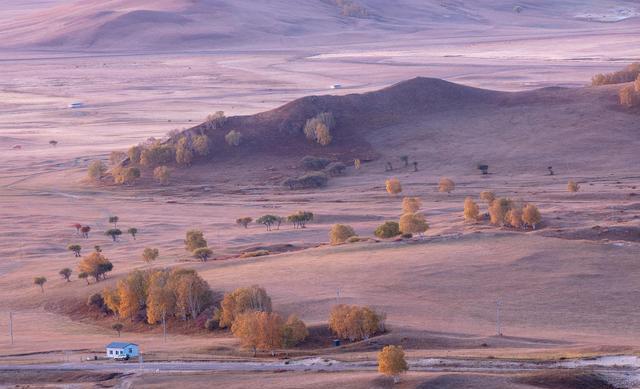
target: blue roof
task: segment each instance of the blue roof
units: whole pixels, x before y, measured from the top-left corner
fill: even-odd
[[[137,345],[137,344],[125,342],[111,342],[105,347],[108,348],[124,348],[130,345],[138,346]]]

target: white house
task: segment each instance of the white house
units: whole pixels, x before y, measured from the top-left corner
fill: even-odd
[[[107,358],[125,357],[126,356],[131,357],[135,357],[139,356],[139,347],[137,344],[125,342],[112,342],[106,346],[106,354]]]
[[[74,108],[72,109],[79,108],[83,108],[84,106],[85,105],[81,102],[73,102],[68,105],[68,108]]]

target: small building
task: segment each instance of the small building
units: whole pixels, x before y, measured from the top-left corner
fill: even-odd
[[[69,104],[68,107],[69,108],[75,109],[76,108],[83,108],[84,106],[85,105],[81,102],[73,102]]]
[[[135,357],[139,356],[139,347],[137,344],[125,342],[112,342],[106,346],[106,354],[107,358],[125,357],[126,356],[131,357]]]
[[[342,85],[340,84],[333,84],[332,86],[331,84],[331,89],[341,89],[342,87]]]

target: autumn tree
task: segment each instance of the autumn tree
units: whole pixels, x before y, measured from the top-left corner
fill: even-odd
[[[471,197],[466,197],[465,201],[464,202],[464,217],[465,221],[477,222],[479,215],[479,206],[475,203]]]
[[[400,231],[404,234],[409,234],[407,233],[423,235],[429,228],[429,226],[423,213],[418,212],[416,213],[406,213],[401,216],[399,221],[399,225]]]
[[[538,209],[535,205],[531,204],[526,204],[523,209],[522,219],[524,223],[531,226],[535,231],[537,223],[538,225],[541,221],[541,215]]]
[[[402,192],[402,187],[400,182],[399,179],[395,178],[390,178],[385,181],[386,190],[389,194],[394,195],[396,195]]]
[[[218,111],[214,113],[207,116],[204,125],[205,128],[209,130],[214,130],[220,128],[225,123],[226,119],[225,115],[223,111]]]
[[[78,235],[80,234],[80,230],[82,227],[83,226],[79,223],[75,223],[71,225],[76,229],[76,234]]]
[[[221,308],[220,327],[224,328],[232,325],[236,317],[240,314],[247,311],[258,311],[271,312],[272,308],[271,299],[263,287],[255,286],[239,288],[230,293],[226,293],[221,304]]]
[[[283,347],[288,348],[293,347],[302,342],[308,337],[309,333],[306,324],[295,315],[290,315],[283,328],[283,341],[282,343]]]
[[[255,357],[257,349],[272,350],[282,347],[283,343],[283,330],[284,326],[283,319],[276,313],[260,311],[248,311],[239,314],[231,326],[231,330],[234,335],[240,339],[242,345],[252,349]]]
[[[207,282],[201,278],[195,270],[189,269],[174,269],[171,272],[168,282],[169,289],[172,290],[175,296],[175,308],[176,316],[185,321],[190,319],[195,320],[202,311],[210,306],[213,302],[213,294]]]
[[[133,319],[140,310],[144,308],[146,304],[148,283],[148,273],[138,270],[136,270],[129,273],[126,278],[119,280],[117,284],[116,289],[118,296],[118,312],[120,317],[126,319]]]
[[[111,172],[115,183],[121,185],[126,185],[135,183],[141,176],[140,168],[134,167],[129,167],[117,166],[112,168]]]
[[[506,219],[510,225],[514,228],[520,228],[523,223],[523,211],[522,207],[516,204],[512,204],[506,215]]]
[[[389,238],[394,237],[401,234],[400,230],[399,223],[391,221],[387,221],[375,229],[374,234],[377,238]]]
[[[67,248],[68,250],[73,252],[75,257],[81,257],[81,246],[77,244],[69,244]]]
[[[573,180],[569,180],[567,186],[567,190],[570,192],[578,192],[580,188],[580,185],[574,181]]]
[[[202,262],[206,262],[213,254],[213,251],[207,247],[202,247],[195,249],[193,252],[193,257],[202,261]]]
[[[41,292],[44,293],[44,285],[47,281],[46,277],[39,276],[41,277],[35,277],[34,280],[34,285],[36,285],[40,287],[41,288]]]
[[[120,229],[114,228],[112,229],[110,229],[105,232],[105,235],[110,236],[113,240],[113,242],[116,242],[118,237],[121,235],[122,235],[122,231]]]
[[[192,161],[193,161],[194,155],[191,145],[187,137],[181,137],[178,142],[176,146],[176,162],[180,165],[187,166],[191,165]]]
[[[193,139],[192,146],[194,151],[197,156],[202,157],[209,155],[210,151],[210,140],[207,135],[201,134],[203,135],[196,135]]]
[[[229,146],[236,147],[240,145],[242,140],[242,134],[239,132],[235,130],[230,130],[225,136],[225,141]]]
[[[633,85],[629,85],[622,88],[619,92],[619,98],[620,104],[627,108],[631,108],[640,105],[640,94]]]
[[[59,271],[59,275],[60,275],[68,282],[70,282],[70,278],[72,273],[72,270],[69,268],[64,268]]]
[[[378,371],[385,375],[393,377],[394,383],[400,382],[399,375],[408,370],[408,365],[406,361],[404,352],[401,346],[388,345],[384,347],[378,355]]]
[[[508,223],[507,215],[513,204],[512,200],[505,198],[500,198],[494,200],[489,207],[490,220],[492,224],[497,225],[503,226]]]
[[[326,146],[330,144],[333,138],[331,133],[335,125],[335,120],[333,115],[329,112],[325,112],[319,114],[313,118],[308,120],[307,121],[303,129],[304,134],[308,139],[316,142],[323,146]]]
[[[103,298],[105,307],[111,312],[115,315],[119,315],[119,311],[120,303],[118,291],[110,288],[104,288],[101,294]]]
[[[158,166],[167,165],[174,161],[176,158],[176,151],[171,145],[167,144],[162,144],[159,142],[155,142],[148,147],[143,149],[141,155],[140,159],[140,163],[144,166],[148,168],[154,168]]]
[[[107,168],[103,162],[99,160],[94,160],[89,164],[87,172],[89,178],[94,181],[100,181],[103,176],[107,170]]]
[[[186,233],[186,237],[184,241],[186,250],[192,252],[199,248],[206,247],[208,246],[203,234],[201,230],[190,230]]]
[[[134,227],[127,229],[127,233],[128,233],[132,236],[134,240],[136,240],[136,236],[138,232],[138,229]]]
[[[244,228],[248,228],[248,225],[254,220],[250,217],[244,217],[236,219],[236,223],[239,225],[243,226]]]
[[[175,312],[175,306],[176,296],[168,287],[170,275],[170,271],[166,270],[158,270],[150,273],[147,292],[146,309],[146,319],[149,324],[155,324],[161,321],[165,317],[171,317]]]
[[[169,183],[170,177],[170,173],[168,167],[164,165],[155,168],[153,172],[154,179],[159,183],[163,185],[167,185]]]
[[[113,268],[112,263],[104,256],[100,253],[96,252],[93,252],[83,257],[79,264],[79,268],[78,269],[79,273],[85,273],[89,276],[93,277],[97,283],[101,278],[105,278],[106,273],[110,272]]]
[[[123,331],[124,325],[121,323],[116,323],[112,325],[112,329],[116,331],[118,335],[119,338],[121,334],[122,329]]]
[[[404,199],[403,197],[402,207],[403,213],[414,213],[419,211],[422,205],[422,202],[420,198],[416,197],[405,197]]]
[[[381,330],[386,315],[377,312],[369,307],[365,307],[345,305],[341,304],[333,307],[330,313],[329,322],[329,327],[338,337],[352,341],[366,339]]]
[[[159,254],[159,249],[155,248],[146,247],[143,251],[142,255],[142,259],[148,264],[154,261],[158,258]]]
[[[329,233],[329,239],[331,244],[334,245],[345,243],[347,239],[353,236],[357,236],[354,230],[351,226],[340,224],[334,224],[331,229]]]
[[[128,149],[127,154],[128,157],[132,164],[140,164],[141,162],[142,148],[141,146],[133,146]]]
[[[109,156],[109,163],[113,166],[115,166],[121,164],[127,157],[127,153],[120,151],[112,151]]]
[[[480,194],[480,199],[486,202],[489,206],[492,204],[496,197],[494,193],[490,191],[482,191]]]
[[[440,179],[438,188],[439,192],[448,193],[452,192],[455,188],[455,183],[450,179],[446,177],[444,177]]]

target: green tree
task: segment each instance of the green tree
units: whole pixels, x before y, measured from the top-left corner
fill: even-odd
[[[60,275],[68,282],[70,282],[70,278],[72,273],[72,270],[69,268],[64,268],[59,271],[59,275]]]
[[[126,231],[134,238],[132,239],[136,240],[136,234],[138,233],[138,229],[133,227],[131,228],[130,228]]]
[[[81,255],[81,246],[77,244],[69,244],[67,248],[68,250],[73,252],[75,257],[80,257]]]
[[[122,231],[120,229],[114,228],[115,229],[110,229],[105,232],[105,235],[110,236],[113,240],[115,243],[117,240],[118,236],[122,235]]]
[[[110,216],[108,219],[109,223],[112,223],[114,226],[114,228],[117,228],[117,224],[119,220],[119,217],[117,216]]]
[[[185,245],[187,251],[192,252],[199,248],[207,247],[208,246],[207,242],[204,237],[203,232],[199,230],[190,230],[186,233],[186,237],[184,241]]]
[[[34,280],[34,284],[40,287],[43,294],[44,292],[44,285],[47,281],[47,279],[46,278],[41,276],[42,277],[35,277]]]
[[[88,283],[86,284],[89,285],[89,274],[86,272],[81,272],[78,274],[78,278],[81,279],[86,279],[84,280]]]
[[[199,259],[203,262],[205,262],[212,256],[213,252],[212,250],[207,247],[201,247],[194,250],[193,253],[194,258]]]

